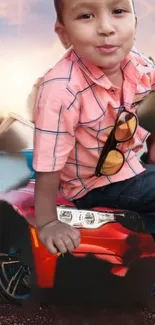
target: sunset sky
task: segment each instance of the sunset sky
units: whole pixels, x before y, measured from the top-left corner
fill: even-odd
[[[27,97],[35,80],[54,64],[63,54],[63,49],[56,37],[53,30],[55,15],[51,0],[0,0],[0,38],[1,42],[0,51],[0,68],[1,74],[0,103],[1,115],[7,115],[9,111],[17,112],[26,117],[28,114],[26,103],[27,101]],[[139,20],[139,24],[137,32],[137,46],[140,50],[149,55],[155,56],[155,39],[154,35],[155,25],[155,0],[136,0],[136,7]]]

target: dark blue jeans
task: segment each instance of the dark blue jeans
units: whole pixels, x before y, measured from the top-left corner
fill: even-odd
[[[78,200],[74,201],[75,204],[78,209],[90,209],[94,207],[106,207],[123,209],[132,210],[148,217],[153,220],[155,228],[155,165],[146,165],[146,170],[142,173],[130,179],[108,185],[103,187],[97,188],[89,192],[85,196]]]

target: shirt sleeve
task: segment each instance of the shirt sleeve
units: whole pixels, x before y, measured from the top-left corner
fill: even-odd
[[[50,80],[43,83],[40,87],[37,98],[36,102],[35,111],[35,121],[34,144],[34,148],[33,167],[35,171],[42,172],[52,172],[62,170],[64,166],[67,161],[69,154],[75,145],[75,130],[79,120],[79,111],[77,102],[66,88],[62,81],[57,81]]]

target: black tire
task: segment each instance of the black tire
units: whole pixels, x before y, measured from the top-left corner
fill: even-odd
[[[24,304],[22,303],[28,299],[29,299],[31,292],[31,284],[30,286],[31,272],[30,267],[27,266],[23,264],[19,261],[19,257],[17,252],[13,249],[11,247],[8,254],[6,254],[0,253],[0,298],[1,302],[7,302],[19,305]]]
[[[0,202],[0,296],[3,301],[11,302],[15,304],[21,304],[31,296],[30,293],[33,295],[33,291],[30,286],[30,279],[34,285],[36,283],[35,268],[30,236],[29,225],[27,221],[10,205],[5,202]]]

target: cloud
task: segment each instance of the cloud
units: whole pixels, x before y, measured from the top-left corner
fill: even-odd
[[[24,24],[26,20],[31,12],[31,8],[38,3],[39,3],[39,0],[10,0],[0,0],[0,18],[4,18],[6,19],[8,24],[15,25],[19,25]]]
[[[148,16],[155,11],[155,5],[147,0],[136,0],[135,4],[137,13],[139,19],[142,19]]]
[[[6,17],[7,16],[8,8],[8,3],[7,5],[6,0],[4,1],[5,0],[1,0],[0,3],[0,17]]]
[[[1,18],[6,17],[7,17],[8,13],[8,1],[6,0],[0,0],[0,17],[3,17]]]
[[[8,46],[3,46],[2,58],[0,64],[1,77],[3,75],[3,82],[0,88],[0,116],[6,115],[11,111],[18,112],[22,113],[23,116],[27,117],[32,110],[30,106],[28,111],[27,100],[30,93],[33,85],[39,77],[41,77],[64,55],[65,51],[63,47],[57,38],[52,44],[47,46],[48,47],[43,47],[41,51],[39,46],[34,46],[29,44],[31,50],[30,52],[28,46],[23,44],[23,47],[17,50],[15,43],[13,46],[13,41],[10,40],[7,45]],[[9,49],[14,47],[14,51]]]
[[[23,21],[25,8],[23,7],[24,3],[23,0],[11,0],[13,1],[7,0],[0,0],[0,17],[6,19],[8,24],[22,24]]]

